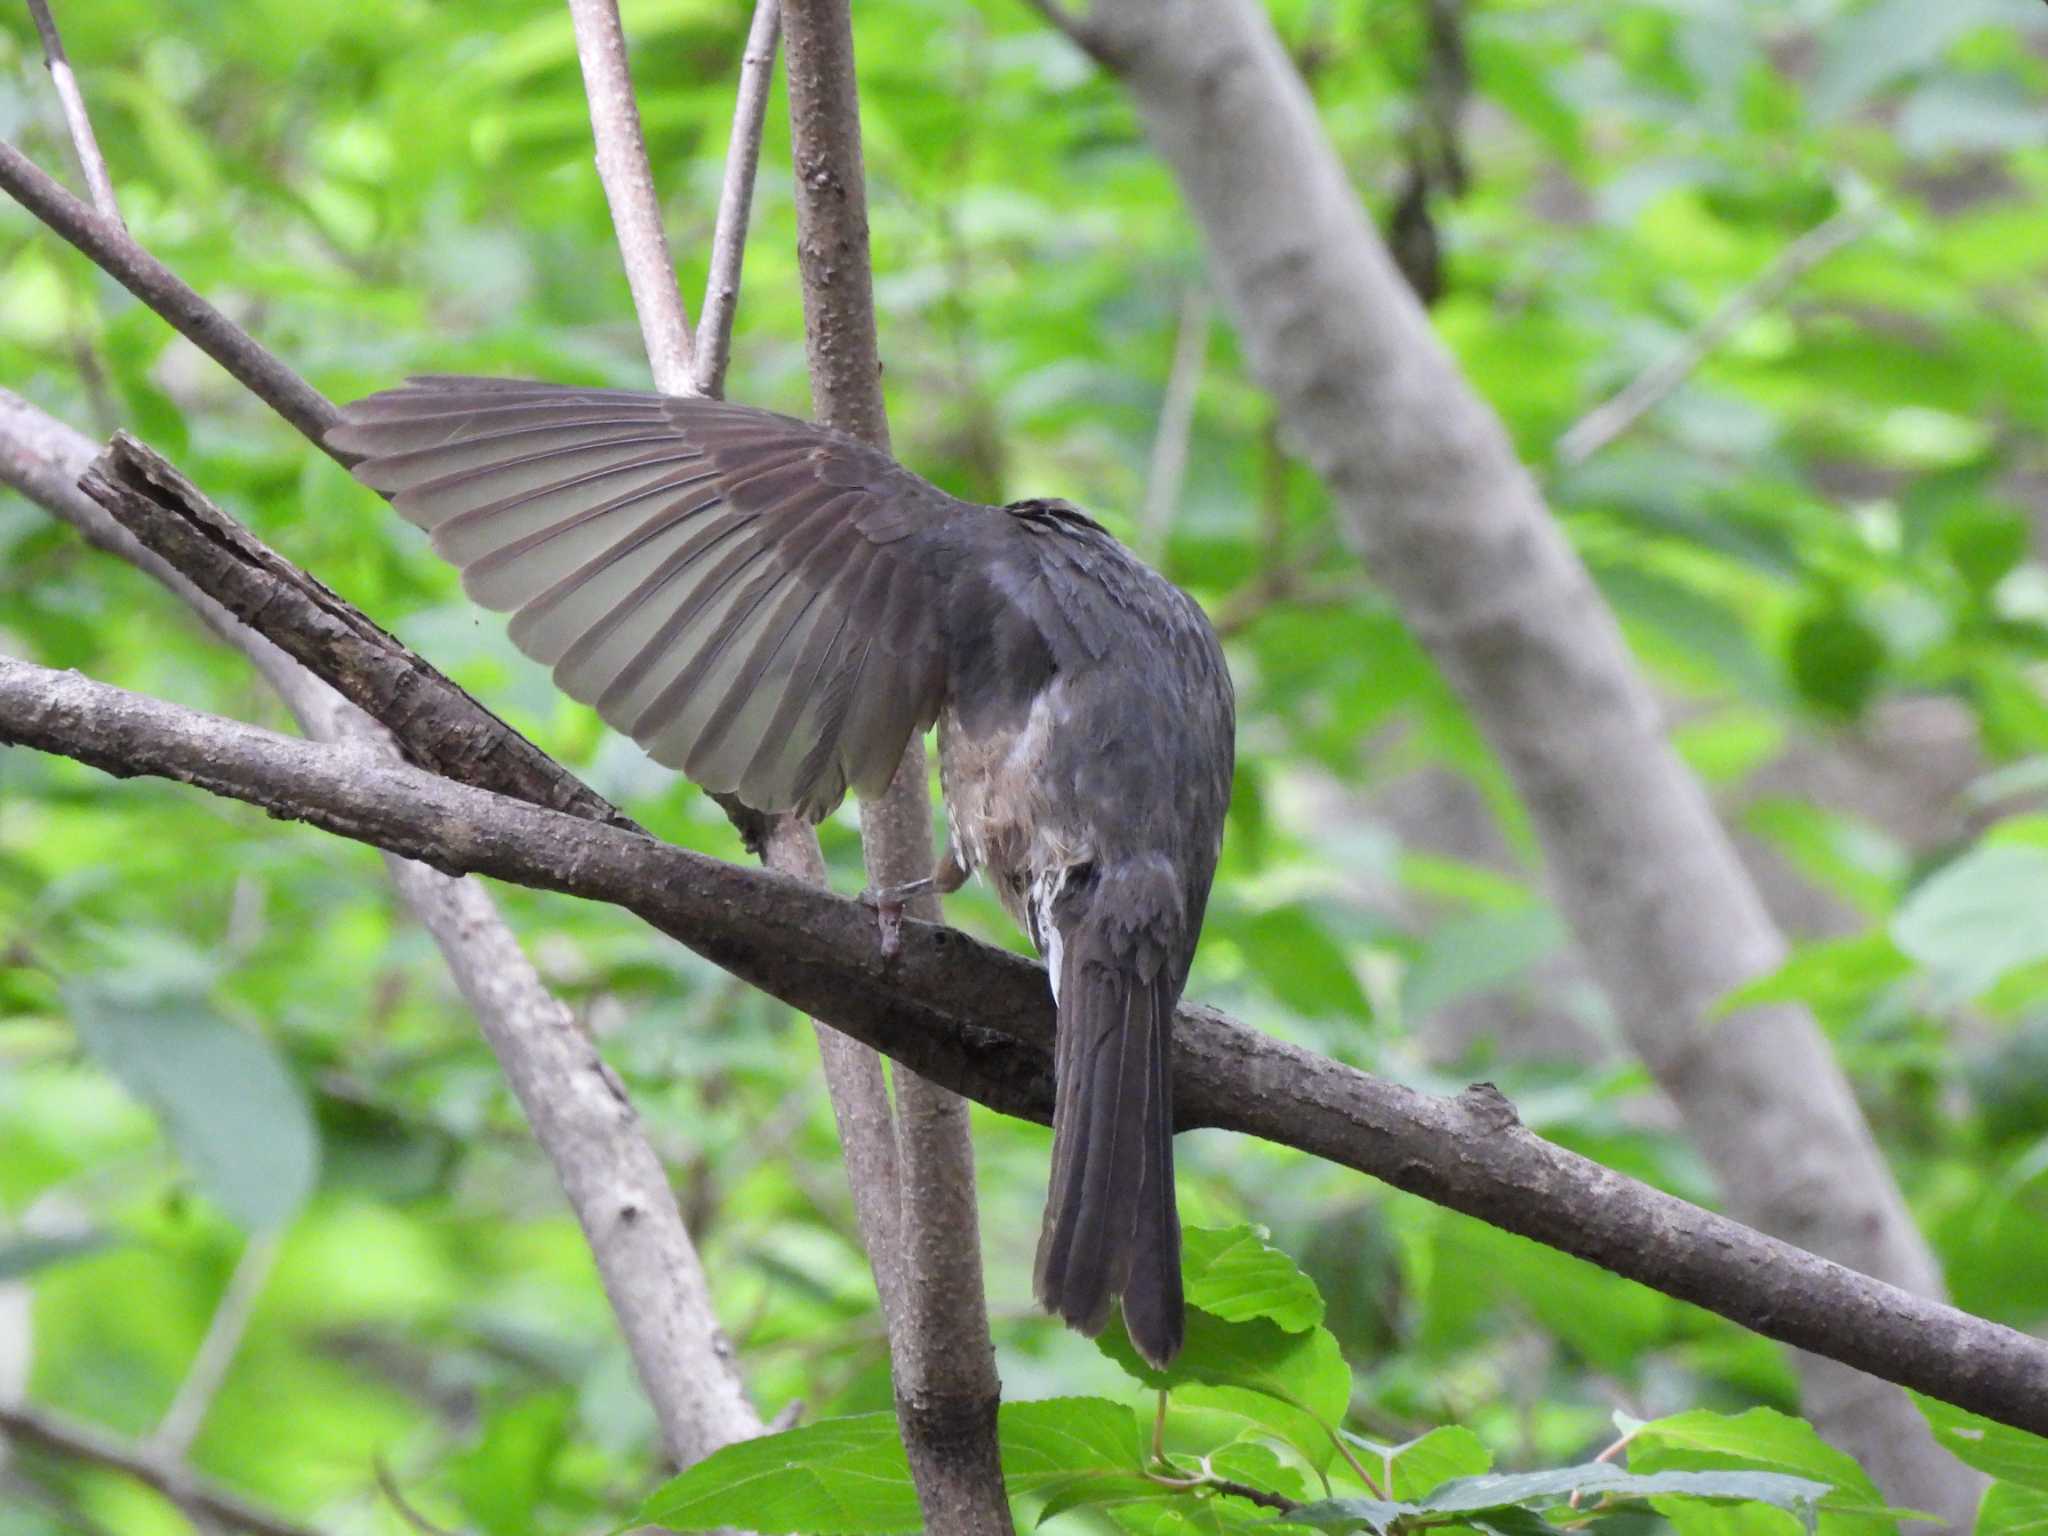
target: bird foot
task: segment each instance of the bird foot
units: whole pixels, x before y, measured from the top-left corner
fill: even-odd
[[[880,951],[885,960],[894,958],[900,953],[902,937],[902,923],[910,900],[934,888],[935,882],[931,876],[896,886],[863,890],[858,898],[861,904],[875,910]]]

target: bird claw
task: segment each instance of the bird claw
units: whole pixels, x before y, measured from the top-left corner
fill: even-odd
[[[881,958],[888,960],[894,959],[901,951],[903,921],[909,901],[932,887],[933,881],[927,878],[892,887],[864,889],[857,899],[875,912]]]

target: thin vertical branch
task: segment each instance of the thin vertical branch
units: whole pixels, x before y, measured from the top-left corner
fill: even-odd
[[[193,1361],[145,1450],[167,1465],[184,1462],[238,1352],[257,1299],[270,1274],[278,1245],[275,1233],[261,1232],[249,1236]]]
[[[1164,549],[1183,488],[1196,402],[1205,364],[1214,304],[1205,283],[1190,283],[1182,303],[1173,357],[1156,428],[1140,524],[1142,542],[1148,556],[1156,560]]]
[[[768,100],[771,93],[780,27],[780,0],[758,0],[741,60],[731,136],[727,153],[696,350],[694,380],[698,392],[715,397],[723,395]]]
[[[823,1070],[841,1138],[850,1187],[885,1316],[893,1316],[899,1306],[898,1150],[894,1117],[879,1059],[873,1052],[817,1024]],[[642,187],[647,205],[654,204],[653,183],[624,66],[624,44],[613,0],[570,0],[590,90],[593,131],[598,140],[600,173],[626,187]],[[671,314],[662,305],[675,289],[669,251],[658,220],[623,218],[618,214],[626,199],[613,198],[615,234],[626,269],[642,275],[630,284],[658,386],[672,393],[688,393],[692,346],[677,302]],[[819,885],[826,884],[826,867],[813,829],[797,819],[782,816],[770,823],[759,852],[767,867]],[[589,58],[615,58],[617,66],[598,70],[594,85]],[[665,381],[665,371],[677,366],[662,359],[680,359],[677,385]],[[600,97],[623,89],[626,101]]]
[[[898,1420],[927,1530],[1005,1536],[1012,1530],[995,1434],[1000,1391],[984,1299],[971,1142],[964,1100],[900,1067],[896,1072],[901,1300],[888,1314]],[[857,91],[848,0],[791,0],[784,18],[806,338],[815,413],[820,421],[886,449],[888,436],[875,323]],[[872,886],[900,886],[926,874],[934,865],[927,771],[922,742],[913,739],[885,795],[862,803],[863,845]],[[937,898],[926,895],[912,911],[937,918]]]
[[[596,165],[616,230],[621,257],[656,387],[667,394],[693,394],[690,334],[668,246],[630,74],[626,43],[615,0],[568,0],[596,146]]]
[[[93,206],[105,217],[120,223],[121,217],[104,156],[99,147],[78,82],[62,45],[61,38],[46,0],[28,0],[29,9],[41,38],[44,55]]]

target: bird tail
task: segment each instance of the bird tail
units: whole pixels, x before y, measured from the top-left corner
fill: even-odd
[[[1122,1296],[1124,1324],[1139,1355],[1162,1368],[1180,1351],[1184,1329],[1179,1232],[1173,1173],[1170,1055],[1172,1019],[1179,988],[1164,963],[1142,964],[1128,937],[1091,920],[1074,925],[1055,955],[1058,1006],[1054,1138],[1048,1204],[1036,1257],[1033,1287],[1042,1306],[1086,1334],[1096,1334],[1105,1323],[1112,1299]]]

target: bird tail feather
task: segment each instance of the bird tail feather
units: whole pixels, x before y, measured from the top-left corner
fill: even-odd
[[[1086,1334],[1099,1333],[1115,1297],[1122,1296],[1125,1326],[1138,1352],[1156,1366],[1168,1364],[1182,1345],[1184,1317],[1172,1152],[1171,1027],[1178,989],[1164,966],[1140,967],[1095,923],[1083,923],[1061,944],[1053,1157],[1047,1210],[1037,1253],[1033,1287],[1042,1306]]]

